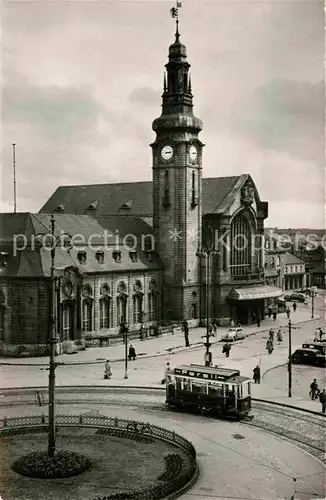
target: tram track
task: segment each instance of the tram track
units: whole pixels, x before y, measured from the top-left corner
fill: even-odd
[[[281,437],[307,452],[325,464],[326,460],[325,446],[323,446],[326,421],[324,416],[313,411],[301,409],[287,405],[264,400],[252,399],[252,418],[241,421],[242,425],[253,427],[265,432]],[[176,412],[165,405],[165,387],[115,386],[62,386],[56,388],[56,404],[64,406],[70,405],[119,406],[131,408],[135,407],[157,412],[168,411],[172,413]],[[29,388],[0,389],[0,408],[3,414],[5,408],[17,408],[21,406],[48,406],[48,393],[46,387],[33,387]]]

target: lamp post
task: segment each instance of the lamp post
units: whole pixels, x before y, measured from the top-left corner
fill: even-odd
[[[311,317],[313,320],[314,316],[314,300],[316,295],[316,291],[314,287],[311,287],[311,290],[312,304]]]
[[[206,351],[204,356],[205,366],[210,366],[212,363],[212,354],[210,351],[211,343],[209,342],[211,334],[209,330],[210,322],[210,298],[209,289],[210,267],[210,258],[211,254],[214,255],[219,255],[215,248],[215,244],[211,247],[207,248],[203,247],[197,252],[197,256],[205,258],[206,262],[206,319],[207,317],[206,326],[206,334],[202,337],[206,339],[204,343],[205,347],[206,347]]]
[[[287,327],[288,329],[288,333],[289,337],[288,342],[288,397],[291,398],[292,396],[292,330],[300,327],[294,327],[292,324],[291,319],[289,319],[288,325],[282,327]]]
[[[125,372],[124,379],[128,379],[128,330],[126,326],[124,325],[125,330],[124,332],[125,350]]]
[[[48,339],[47,339],[49,346],[49,384],[48,388],[49,400],[49,417],[48,440],[48,453],[49,457],[53,457],[55,453],[55,372],[57,365],[55,361],[55,346],[57,342],[54,308],[55,280],[55,252],[58,245],[63,243],[62,237],[69,237],[69,247],[65,243],[68,253],[71,247],[70,241],[71,236],[67,234],[55,237],[55,219],[53,214],[51,214],[50,225],[50,233],[46,234],[42,233],[38,233],[36,237],[44,236],[51,239],[50,254],[51,258],[50,277],[49,311],[49,326]]]

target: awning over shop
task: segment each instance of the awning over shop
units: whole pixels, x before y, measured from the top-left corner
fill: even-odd
[[[260,286],[258,287],[241,288],[237,289],[237,288],[232,289],[228,296],[229,299],[242,301],[263,299],[268,298],[280,297],[283,293],[281,289],[276,287],[268,286]]]

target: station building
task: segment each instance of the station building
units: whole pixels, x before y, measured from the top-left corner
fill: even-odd
[[[264,320],[265,300],[282,295],[281,287],[265,283],[264,221],[268,215],[268,203],[261,200],[253,179],[249,174],[225,177],[203,178],[204,164],[204,146],[199,137],[203,124],[193,113],[193,94],[186,51],[177,28],[174,41],[169,48],[169,58],[165,68],[161,115],[151,124],[156,136],[152,144],[152,181],[113,184],[60,186],[37,214],[2,214],[0,220],[0,346],[3,353],[43,351],[46,347],[51,293],[54,287],[54,313],[58,341],[66,350],[83,343],[84,336],[118,336],[120,322],[126,322],[131,330],[157,323],[172,323],[187,319],[192,326],[205,323],[207,317],[227,326],[232,319],[246,326],[257,314]],[[50,232],[51,214],[55,215],[55,238],[79,235],[70,249],[61,244],[55,249],[54,282],[50,279],[51,253],[44,243],[35,246],[35,237]],[[17,252],[17,234],[26,235],[26,244]]]

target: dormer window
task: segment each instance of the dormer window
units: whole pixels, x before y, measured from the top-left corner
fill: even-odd
[[[81,251],[79,252],[78,252],[77,256],[78,260],[81,265],[85,265],[86,263],[86,253],[85,251]]]
[[[104,264],[104,252],[102,251],[97,251],[95,255],[96,259],[99,264]]]
[[[152,251],[147,251],[146,253],[146,257],[148,261],[152,261]]]
[[[114,250],[112,254],[113,258],[116,263],[120,263],[121,261],[121,251],[119,250]]]
[[[137,252],[133,251],[131,251],[130,253],[129,251],[129,256],[132,262],[136,262],[138,261],[138,257]]]

